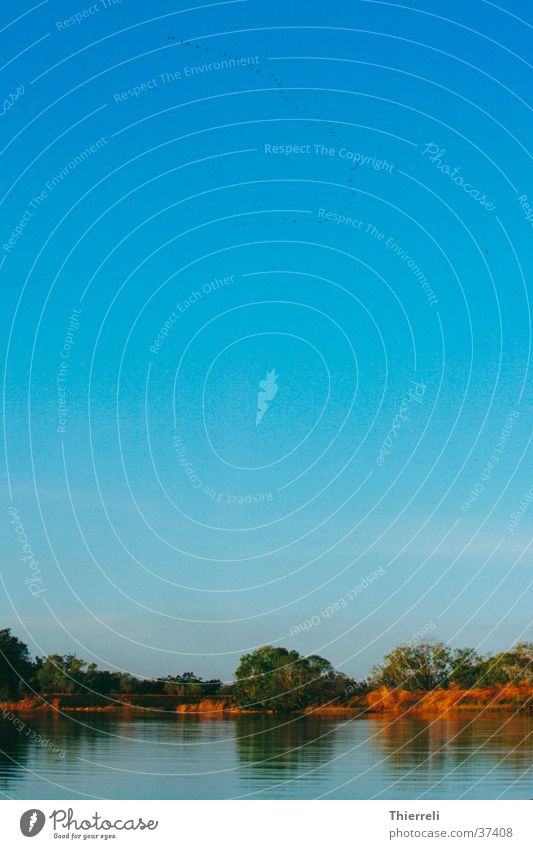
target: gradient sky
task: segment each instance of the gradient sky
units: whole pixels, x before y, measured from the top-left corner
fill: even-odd
[[[484,652],[533,638],[531,623],[531,408],[529,271],[532,227],[525,204],[533,208],[528,115],[528,4],[523,0],[397,3],[299,4],[242,0],[189,7],[180,2],[94,4],[5,0],[1,13],[3,99],[23,88],[1,117],[1,317],[5,416],[1,620],[40,654],[72,651],[101,665],[147,676],[186,670],[229,679],[242,653],[266,642],[324,655],[349,674],[361,676],[390,648],[420,632]],[[32,596],[9,508],[15,507],[40,570],[42,594]],[[58,433],[58,373],[72,310],[81,311],[67,360],[65,432]],[[259,425],[255,424],[259,382],[275,368],[278,390]],[[389,453],[377,460],[400,409]],[[380,567],[382,571],[348,601],[350,591]],[[451,178],[459,174],[477,198]],[[28,210],[19,237],[8,241]]]

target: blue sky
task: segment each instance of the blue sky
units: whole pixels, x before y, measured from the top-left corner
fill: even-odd
[[[35,7],[10,0],[3,5],[2,226],[0,257],[4,304],[1,320],[5,410],[2,619],[38,653],[73,651],[104,666],[150,676],[189,669],[229,679],[241,653],[266,642],[326,655],[347,673],[362,676],[387,650],[430,624],[432,637],[489,651],[533,636],[530,613],[531,437],[530,317],[527,282],[531,261],[532,201],[525,2],[419,3],[294,4],[248,2],[169,4],[43,2]],[[39,569],[41,594],[30,592],[9,507],[15,507]],[[274,369],[277,391],[256,426],[259,384]],[[380,567],[382,571],[347,604],[340,601]]]

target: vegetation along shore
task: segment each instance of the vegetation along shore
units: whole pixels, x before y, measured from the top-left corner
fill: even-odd
[[[244,713],[294,713],[310,715],[404,714],[440,714],[458,710],[469,710],[481,713],[494,710],[533,711],[533,643],[523,643],[494,655],[481,656],[472,648],[452,649],[442,643],[423,642],[401,645],[386,655],[365,680],[357,681],[340,672],[327,660],[317,655],[303,656],[296,651],[280,647],[264,646],[241,657],[233,683],[224,683],[218,679],[203,680],[190,671],[158,678],[137,678],[126,673],[98,669],[96,665],[71,654],[32,658],[26,644],[13,635],[8,628],[0,631],[0,716],[8,719],[20,712],[47,711],[142,711],[146,715],[176,714],[212,718]]]

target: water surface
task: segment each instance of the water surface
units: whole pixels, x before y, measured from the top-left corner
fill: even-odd
[[[304,799],[321,797],[339,799],[401,799],[494,798],[521,799],[533,797],[533,716],[502,713],[480,718],[465,713],[444,719],[361,717],[345,719],[299,717],[243,716],[208,720],[190,716],[135,716],[80,713],[64,718],[49,714],[21,716],[24,726],[19,730],[10,720],[0,719],[0,791],[6,798],[33,799],[73,798],[162,799],[225,799],[229,798]],[[39,743],[33,733],[40,734],[44,741]]]

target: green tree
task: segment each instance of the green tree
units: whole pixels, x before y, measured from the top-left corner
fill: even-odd
[[[426,643],[403,644],[397,647],[391,652],[385,656],[383,664],[374,668],[371,674],[371,682],[374,687],[384,686],[390,689],[400,688],[411,691],[416,690],[430,690],[440,687],[447,687],[449,676],[453,667],[453,658],[451,650],[443,643]]]
[[[98,669],[94,663],[90,663],[84,676],[84,682],[87,687],[96,693],[103,695],[120,692],[121,682],[121,674]]]
[[[168,694],[182,696],[211,696],[219,693],[222,683],[220,679],[215,679],[205,680],[197,676],[191,671],[175,676],[169,676],[164,679],[164,692]]]
[[[11,634],[11,629],[0,629],[0,699],[15,699],[22,695],[32,677],[35,668],[30,657],[28,646],[23,642]]]
[[[452,670],[449,676],[449,682],[464,689],[482,686],[485,682],[487,662],[472,648],[462,648],[454,651],[451,662]]]
[[[521,643],[510,650],[501,652],[485,660],[485,669],[484,680],[487,685],[505,684],[509,683],[520,684],[533,684],[533,643]]]
[[[533,642],[526,642],[517,645],[514,650],[519,664],[519,681],[529,685],[533,685]]]
[[[52,653],[45,658],[36,674],[37,683],[41,692],[52,693],[77,693],[83,690],[85,679],[84,668],[87,662],[71,654],[61,655]]]
[[[243,656],[235,673],[236,682],[235,697],[242,707],[268,709],[278,712],[298,710],[312,704],[335,699],[344,682],[349,680],[336,672],[330,662],[316,655],[304,657],[297,652],[280,647],[264,646],[251,653]]]
[[[303,658],[305,673],[305,695],[307,704],[323,704],[333,702],[347,701],[357,691],[361,692],[363,685],[355,681],[344,674],[337,671],[329,661],[316,654]]]
[[[119,678],[118,691],[125,694],[133,694],[137,692],[137,685],[140,683],[138,679],[128,673],[120,673],[118,677]]]

